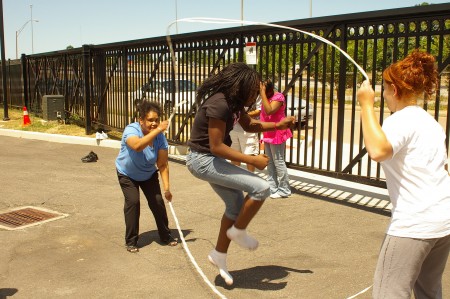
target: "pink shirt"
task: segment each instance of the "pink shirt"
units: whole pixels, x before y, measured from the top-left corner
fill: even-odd
[[[275,113],[271,115],[267,115],[264,110],[263,106],[261,104],[261,109],[260,120],[264,122],[278,122],[286,117],[285,112],[285,99],[282,93],[276,91],[272,98],[268,99],[269,103],[276,101],[282,102],[283,104]],[[292,137],[292,133],[290,129],[286,129],[284,130],[280,130],[263,132],[263,136],[262,141],[267,143],[276,144],[282,144],[288,139]]]

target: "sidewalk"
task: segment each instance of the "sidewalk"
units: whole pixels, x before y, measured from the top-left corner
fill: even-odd
[[[103,140],[98,146],[93,138],[73,138],[54,136],[52,142],[46,141],[46,134],[26,134],[0,129],[0,179],[2,183],[0,205],[0,212],[8,211],[12,208],[31,206],[66,214],[67,217],[18,230],[0,230],[2,249],[0,253],[0,298],[218,298],[201,278],[181,245],[174,248],[159,244],[154,221],[144,200],[141,207],[140,250],[138,254],[127,253],[124,246],[123,196],[117,181],[114,164],[118,151],[117,141]],[[387,197],[384,190],[299,172],[292,173],[290,178],[295,193],[288,199],[268,199],[249,227],[249,232],[260,241],[260,247],[254,252],[246,251],[232,244],[229,252],[228,267],[236,283],[231,287],[226,286],[214,267],[205,258],[215,243],[224,206],[208,184],[193,177],[187,170],[180,155],[171,155],[170,172],[173,196],[173,207],[190,251],[209,281],[227,298],[347,298],[371,285],[379,248],[389,221]],[[94,150],[100,158],[97,163],[81,163],[80,159],[90,151]],[[450,296],[450,260],[444,276],[444,295]],[[167,204],[170,227],[176,232],[175,218]],[[372,298],[371,289],[357,298]]]

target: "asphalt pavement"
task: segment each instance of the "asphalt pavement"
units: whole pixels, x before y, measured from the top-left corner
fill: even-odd
[[[189,250],[205,277],[218,290],[216,294],[202,277],[181,244],[175,248],[160,244],[154,220],[144,199],[141,206],[139,253],[128,253],[124,246],[123,196],[117,180],[114,161],[118,153],[118,141],[105,140],[98,143],[93,139],[18,132],[0,129],[0,213],[23,207],[34,207],[62,214],[61,218],[20,229],[0,229],[0,298],[220,298],[348,298],[371,286],[378,253],[389,219],[389,205],[385,191],[365,186],[304,173],[290,173],[294,194],[288,199],[268,199],[248,228],[249,233],[259,240],[261,246],[255,251],[247,251],[232,243],[228,254],[228,268],[234,279],[234,286],[226,286],[216,270],[207,260],[207,253],[214,248],[224,205],[208,184],[193,177],[186,168],[182,156],[171,154],[170,171],[174,215],[168,205],[169,222],[174,234],[179,237],[175,221],[176,216]],[[450,299],[450,261],[444,274],[444,297]],[[99,160],[93,163],[82,163],[80,159],[92,150],[97,153]],[[372,298],[370,289],[356,298]]]

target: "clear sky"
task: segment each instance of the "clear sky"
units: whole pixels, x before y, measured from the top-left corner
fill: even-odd
[[[244,20],[267,23],[310,18],[310,6],[312,2],[312,17],[317,17],[414,6],[423,2],[418,0],[257,0],[122,0],[3,0],[3,8],[6,58],[16,59],[16,36],[19,31],[17,42],[19,57],[21,53],[31,54],[48,52],[66,49],[67,46],[79,47],[85,44],[101,44],[153,37],[165,36],[168,25],[177,19],[199,17],[235,19],[241,20],[241,3],[243,3]],[[202,31],[239,25],[196,24],[183,22],[170,27],[170,34]],[[448,3],[448,1],[431,0],[427,3]]]

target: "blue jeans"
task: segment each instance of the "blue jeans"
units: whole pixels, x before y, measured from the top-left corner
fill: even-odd
[[[257,175],[230,163],[225,159],[217,157],[209,153],[203,153],[192,151],[186,155],[186,164],[189,171],[196,177],[209,183],[214,190],[224,202],[226,207],[225,212],[225,216],[231,220],[235,220],[239,214],[244,202],[244,192],[248,193],[249,198],[256,200],[265,200],[270,194],[269,183]]]
[[[290,196],[291,192],[289,182],[289,178],[287,168],[285,161],[285,143],[279,144],[274,144],[264,143],[265,154],[269,156],[270,161],[267,167],[268,171],[268,181],[270,185],[270,193],[273,194],[277,193],[281,196]]]

